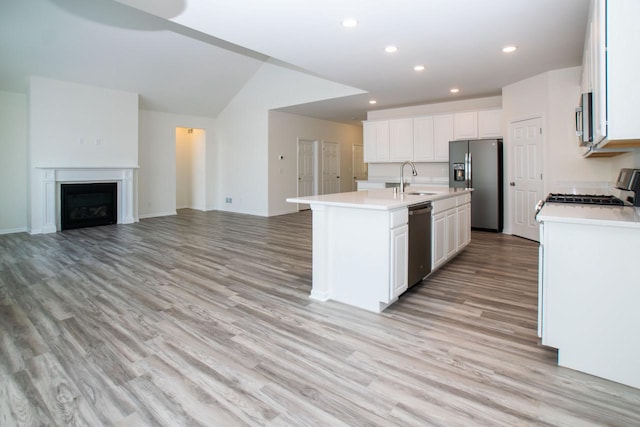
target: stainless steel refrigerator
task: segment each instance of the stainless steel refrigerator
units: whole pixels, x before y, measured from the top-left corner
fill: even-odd
[[[450,141],[449,150],[449,181],[450,187],[467,188],[473,188],[471,199],[471,228],[491,230],[501,232],[503,228],[503,154],[502,139],[483,139],[481,140],[470,140]]]

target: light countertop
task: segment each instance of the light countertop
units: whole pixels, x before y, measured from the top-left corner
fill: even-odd
[[[562,222],[567,223],[615,226],[633,228],[640,228],[640,208],[636,208],[629,206],[622,207],[618,206],[607,206],[576,204],[550,203],[545,203],[542,209],[537,215],[538,221]]]
[[[444,199],[470,193],[472,189],[453,188],[449,187],[417,186],[411,185],[405,189],[405,193],[419,191],[424,191],[436,194],[428,195],[414,195],[395,193],[393,188],[363,190],[359,191],[315,196],[287,198],[286,201],[292,203],[299,203],[346,207],[363,209],[378,210],[391,210],[409,206],[419,203]]]

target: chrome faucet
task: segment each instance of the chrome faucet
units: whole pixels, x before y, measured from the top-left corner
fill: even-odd
[[[410,161],[406,161],[402,163],[401,168],[400,194],[404,193],[404,166],[408,164],[411,166],[413,176],[417,176],[417,172],[414,163]]]

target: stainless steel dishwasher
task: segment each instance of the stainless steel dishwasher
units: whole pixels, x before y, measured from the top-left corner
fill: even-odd
[[[418,283],[431,272],[431,217],[432,207],[430,203],[423,203],[409,206],[409,239],[408,243],[409,247],[408,270],[408,286],[410,287]]]

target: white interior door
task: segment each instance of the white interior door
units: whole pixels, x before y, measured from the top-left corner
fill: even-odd
[[[314,186],[314,182],[315,170],[314,166],[315,162],[314,149],[315,141],[311,140],[304,140],[298,139],[298,196],[302,197],[315,195]],[[299,205],[299,209],[308,209],[310,205]]]
[[[539,240],[539,226],[535,219],[535,209],[537,202],[543,198],[542,163],[542,118],[535,118],[511,123],[509,128],[513,155],[513,176],[509,184],[512,193],[510,199],[513,204],[513,212],[511,228],[514,235],[537,241]]]
[[[323,141],[322,144],[322,194],[340,193],[340,152],[338,143]]]
[[[357,180],[366,180],[368,176],[368,165],[364,163],[363,154],[363,145],[354,144],[352,147],[352,167],[353,175],[352,190],[355,191],[357,190]]]

